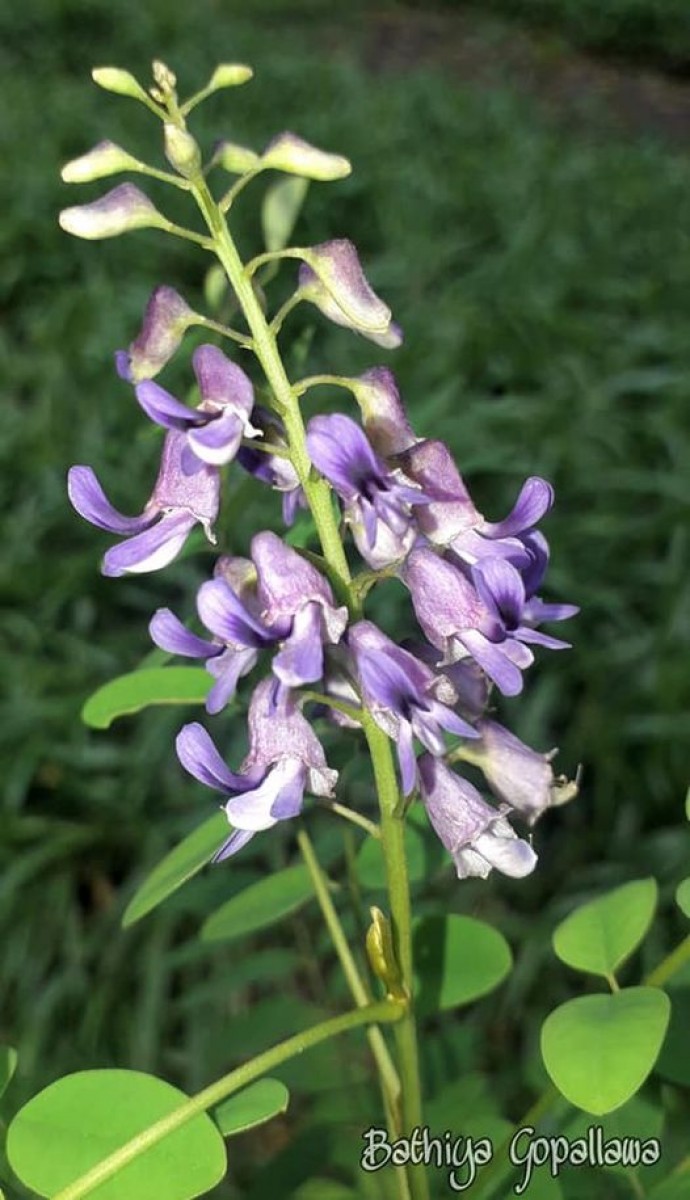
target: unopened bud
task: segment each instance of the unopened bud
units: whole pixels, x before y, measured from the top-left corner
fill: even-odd
[[[347,177],[351,172],[351,165],[345,157],[320,150],[291,132],[283,132],[272,139],[261,157],[261,165],[265,168],[274,169],[319,181],[329,181]]]
[[[152,64],[152,72],[154,80],[160,89],[162,93],[172,93],[176,86],[177,81],[175,75],[170,68],[166,64],[159,60],[154,60]]]
[[[207,86],[208,91],[241,85],[249,81],[253,76],[253,69],[245,64],[232,64],[228,63],[219,65],[215,70]]]
[[[97,85],[107,91],[137,99],[146,103],[147,99],[146,93],[136,79],[130,72],[115,67],[100,67],[92,69],[92,78]]]
[[[130,230],[149,227],[167,228],[169,223],[156,209],[147,196],[132,184],[122,184],[90,204],[67,208],[59,214],[59,223],[66,232],[88,240],[94,240],[113,237]]]
[[[167,160],[179,174],[188,179],[198,174],[201,166],[201,152],[196,140],[185,130],[171,123],[166,122],[164,126],[164,149]]]
[[[256,168],[261,162],[259,155],[251,149],[229,141],[223,140],[217,144],[213,162],[221,166],[226,171],[233,174],[242,175]]]
[[[148,301],[141,330],[124,359],[120,358],[121,374],[131,382],[138,383],[145,379],[152,379],[158,374],[172,357],[179,346],[186,330],[198,321],[197,315],[174,289],[164,284],[155,288]]]
[[[114,143],[106,140],[99,143],[84,155],[69,162],[62,168],[61,175],[62,180],[67,183],[90,182],[126,170],[137,170],[141,164],[136,159]]]
[[[366,946],[368,958],[373,972],[385,985],[389,997],[401,999],[406,999],[407,995],[394,952],[390,924],[380,908],[372,906],[370,910],[372,921],[366,935]]]

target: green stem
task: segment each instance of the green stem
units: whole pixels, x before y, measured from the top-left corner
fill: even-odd
[[[285,1061],[330,1038],[362,1025],[399,1021],[401,1010],[400,1002],[387,1000],[353,1010],[320,1023],[285,1040],[229,1073],[191,1098],[174,1111],[147,1128],[74,1182],[55,1195],[53,1200],[79,1200],[114,1175],[137,1157],[190,1120]]]
[[[216,205],[204,179],[200,175],[192,182],[192,191],[211,233],[215,250],[242,308],[254,342],[254,350],[279,405],[292,453],[294,466],[312,512],[326,558],[343,587],[347,587],[351,577],[341,540],[328,486],[323,479],[313,477],[306,447],[306,435],[301,413],[272,334],[244,266],[231,237],[224,217]]]
[[[298,832],[298,844],[311,878],[322,913],[353,998],[361,1008],[371,1003],[371,996],[360,974],[329,891],[327,880],[319,864],[310,838],[305,830]],[[367,1030],[367,1037],[378,1068],[385,1106],[390,1119],[389,1130],[393,1140],[401,1135],[400,1112],[401,1087],[399,1078],[381,1031],[375,1028]]]
[[[258,256],[245,268],[236,249],[223,214],[214,200],[203,177],[199,175],[192,182],[192,191],[210,232],[215,250],[242,309],[253,340],[254,350],[272,390],[283,419],[295,469],[312,513],[333,585],[345,597],[351,615],[360,616],[360,605],[351,587],[352,580],[328,486],[324,479],[313,473],[306,445],[306,433],[299,405],[278,350],[275,336],[268,323],[252,286],[251,275],[262,264],[277,258],[305,258],[310,252],[295,248]],[[422,1123],[420,1079],[415,1025],[412,1010],[412,960],[410,904],[403,821],[396,814],[398,790],[389,739],[366,711],[362,712],[362,725],[369,745],[381,811],[381,829],[395,943],[402,976],[410,1002],[396,1035],[403,1100],[403,1129],[409,1134]],[[409,1170],[412,1200],[428,1200],[429,1194],[424,1166],[420,1164]]]
[[[362,723],[369,748],[380,807],[381,823],[381,842],[385,865],[395,950],[402,981],[410,1003],[395,1031],[399,1069],[403,1092],[403,1129],[409,1137],[415,1128],[422,1126],[422,1102],[416,1030],[412,1001],[413,991],[410,891],[404,837],[404,821],[397,815],[399,792],[389,737],[376,725],[370,714],[364,711]],[[422,1164],[409,1169],[414,1200],[429,1200],[428,1183]]]
[[[644,982],[646,986],[661,986],[679,970],[686,962],[690,961],[690,934],[663,959],[661,963],[648,974]]]

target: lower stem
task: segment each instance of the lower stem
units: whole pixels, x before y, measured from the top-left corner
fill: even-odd
[[[396,814],[399,792],[389,737],[376,725],[369,713],[363,713],[362,723],[370,752],[380,808],[381,843],[385,865],[394,947],[402,982],[408,998],[408,1006],[394,1030],[398,1056],[398,1067],[402,1086],[403,1132],[409,1137],[422,1123],[422,1101],[416,1026],[413,1005],[414,990],[409,881],[404,836],[404,821]],[[413,1200],[429,1200],[428,1183],[424,1164],[409,1167],[409,1176]]]
[[[393,1022],[399,1019],[401,1006],[397,1001],[387,1000],[356,1009],[323,1022],[287,1039],[230,1072],[191,1098],[167,1116],[154,1123],[82,1176],[55,1195],[54,1200],[80,1200],[125,1167],[129,1163],[194,1117],[213,1107],[232,1094],[287,1060],[328,1039],[361,1025]]]

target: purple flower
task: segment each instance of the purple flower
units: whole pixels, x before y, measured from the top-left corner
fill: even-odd
[[[376,569],[404,559],[418,535],[411,507],[427,503],[424,492],[397,468],[391,469],[373,450],[365,434],[354,421],[341,413],[314,417],[309,423],[307,431],[307,446],[310,457],[316,468],[332,485],[344,503],[345,520],[351,525],[358,549],[367,562]]]
[[[416,765],[413,742],[415,735],[433,755],[443,755],[446,750],[442,729],[463,737],[476,738],[476,730],[435,697],[439,682],[432,671],[416,657],[394,643],[369,621],[359,621],[349,632],[348,643],[353,655],[364,701],[378,724],[396,743],[404,795],[408,795],[414,790],[416,779]]]
[[[169,609],[159,609],[150,623],[150,634],[157,645],[170,652],[206,660],[206,668],[217,680],[207,699],[207,711],[215,713],[225,706],[233,696],[239,679],[254,667],[260,649],[278,647],[271,668],[281,691],[313,683],[322,677],[324,668],[323,644],[338,642],[347,624],[347,608],[336,608],[330,586],[310,563],[269,531],[254,536],[251,547],[253,563],[243,559],[220,559],[214,579],[203,584],[197,595],[197,611],[206,628],[215,636],[211,642],[189,632]]]
[[[176,739],[177,754],[182,765],[194,778],[228,797],[224,807],[233,832],[214,857],[214,861],[220,861],[235,853],[258,832],[300,814],[306,789],[318,796],[331,797],[338,773],[328,768],[322,746],[308,723],[289,696],[277,708],[275,704],[271,679],[260,682],[255,690],[250,703],[248,718],[250,749],[237,774],[229,770],[205,729],[198,722],[185,725]]]
[[[468,747],[467,759],[481,769],[492,791],[498,799],[524,815],[532,826],[546,809],[564,804],[577,794],[577,784],[567,780],[563,777],[555,778],[550,764],[557,751],[542,754],[534,751],[497,722],[486,719],[478,722],[477,728],[481,736]]]
[[[418,763],[421,793],[431,824],[454,861],[459,879],[475,875],[485,879],[493,867],[510,877],[523,878],[535,868],[537,857],[530,844],[518,838],[506,818],[507,807],[497,810],[485,802],[479,792],[467,781],[456,774],[440,759],[424,753]]]
[[[142,513],[135,517],[126,517],[113,507],[107,499],[92,469],[82,465],[72,467],[68,474],[68,493],[72,505],[81,516],[98,527],[124,536],[125,540],[107,551],[103,560],[102,571],[105,576],[119,576],[126,572],[140,573],[163,568],[175,558],[195,524],[201,524],[209,541],[216,542],[211,529],[219,511],[220,481],[218,469],[194,458],[189,467],[185,435],[171,431],[164,440],[159,474],[153,492]]]
[[[539,644],[551,649],[563,649],[571,647],[569,643],[537,631],[533,626],[540,620],[564,620],[574,615],[580,610],[574,605],[546,605],[536,597],[528,601],[524,582],[519,570],[508,561],[497,558],[485,558],[472,567],[472,577],[476,588],[487,608],[502,622],[507,636],[521,643]]]
[[[374,292],[366,279],[355,246],[347,239],[337,239],[323,243],[303,252],[304,260],[299,272],[299,297],[312,303],[328,318],[336,324],[353,330],[386,348],[395,348],[402,343],[402,332],[397,324],[393,322],[390,309]]]
[[[118,373],[128,381],[137,384],[158,374],[172,357],[179,346],[185,331],[199,319],[179,294],[169,286],[162,285],[155,288],[148,301],[141,331],[126,351],[117,351],[116,358]]]
[[[349,383],[360,408],[365,432],[375,452],[384,457],[401,454],[418,442],[406,413],[392,372],[387,367],[374,367]]]
[[[427,638],[442,653],[441,665],[452,664],[470,655],[505,695],[515,695],[522,690],[521,670],[534,660],[528,648],[513,638],[508,637],[496,604],[489,606],[472,582],[455,566],[427,547],[417,547],[411,553],[401,570],[401,576],[409,589],[416,615]]]
[[[275,643],[260,622],[256,594],[256,571],[253,563],[243,558],[220,558],[215,566],[215,577],[222,585],[222,606],[218,604],[217,592],[203,592],[204,584],[197,595],[197,608],[200,616],[214,635],[211,641],[190,632],[168,608],[158,609],[150,622],[149,631],[155,644],[170,653],[205,660],[206,670],[217,680],[207,696],[206,709],[211,715],[221,711],[233,698],[239,680],[254,667],[261,649]]]
[[[282,454],[275,454],[248,446],[241,446],[237,455],[237,461],[249,474],[282,493],[283,520],[288,527],[293,524],[298,508],[306,509],[308,505],[296,471],[290,459]],[[264,445],[275,445],[277,449],[287,449],[287,443],[283,421],[269,410],[257,405],[252,412],[252,419],[264,436]]]
[[[243,437],[258,435],[260,431],[253,428],[249,420],[254,401],[253,387],[245,373],[214,345],[206,344],[195,349],[192,361],[201,396],[201,403],[194,410],[181,403],[156,383],[148,378],[135,386],[137,401],[152,420],[165,428],[177,430],[184,434],[188,447],[187,463],[198,459],[215,466],[227,464],[235,457]]]
[[[506,518],[499,522],[488,522],[476,507],[446,445],[442,441],[426,440],[408,448],[400,457],[400,463],[407,474],[424,489],[430,501],[418,515],[418,526],[433,544],[450,548],[463,561],[472,564],[486,557],[506,558],[522,569],[533,561],[525,543],[536,525],[552,506],[554,495],[552,486],[541,477],[530,477],[524,483],[513,508]]]

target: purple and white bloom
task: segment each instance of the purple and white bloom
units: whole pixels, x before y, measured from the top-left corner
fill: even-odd
[[[482,594],[460,569],[442,558],[428,547],[419,546],[412,551],[401,570],[401,576],[409,590],[416,615],[427,638],[442,653],[441,666],[454,663],[470,655],[505,695],[517,695],[522,689],[521,670],[531,664],[533,656],[529,648],[507,634],[498,607],[495,603],[487,604]]]
[[[507,637],[521,643],[539,644],[551,649],[562,649],[571,648],[569,643],[538,631],[533,627],[540,619],[559,620],[566,619],[576,614],[578,610],[574,605],[547,605],[535,597],[528,602],[524,581],[516,567],[506,560],[498,558],[485,558],[471,568],[472,578],[478,592],[487,607],[503,624]]]
[[[407,796],[413,791],[416,783],[416,764],[413,742],[415,735],[433,755],[443,755],[446,751],[442,729],[469,739],[478,736],[474,728],[436,698],[439,680],[429,668],[413,655],[395,644],[372,623],[365,620],[353,625],[348,636],[348,643],[353,655],[364,701],[378,724],[390,738],[396,742],[403,792]]]
[[[427,643],[410,640],[409,646],[406,641],[403,646],[423,661],[431,668],[441,681],[437,693],[438,698],[453,708],[458,708],[461,714],[473,722],[484,713],[488,705],[491,688],[491,684],[486,674],[472,658],[467,657],[451,664],[442,664],[443,657],[436,648]]]
[[[390,309],[375,293],[366,279],[354,244],[349,239],[337,239],[323,243],[300,253],[305,260],[299,271],[297,296],[315,305],[328,319],[341,326],[351,329],[386,348],[396,348],[403,341],[401,328],[393,321]]]
[[[252,538],[251,553],[257,570],[258,582],[257,592],[263,625],[281,641],[281,648],[273,660],[272,671],[284,688],[292,688],[316,681],[323,676],[323,643],[338,644],[347,624],[348,612],[345,606],[336,607],[331,587],[315,567],[270,531],[263,531]]]
[[[126,351],[118,351],[115,356],[118,373],[129,382],[137,384],[158,374],[172,357],[179,346],[186,330],[199,321],[198,316],[172,287],[161,285],[155,288],[148,300],[140,333]]]
[[[105,576],[119,576],[125,573],[140,573],[160,569],[168,565],[178,554],[195,524],[201,524],[209,541],[215,543],[212,527],[218,513],[220,497],[220,479],[218,469],[197,459],[191,464],[196,467],[191,473],[182,461],[188,451],[184,434],[172,430],[164,440],[159,474],[152,494],[140,516],[127,517],[114,508],[107,499],[92,469],[82,465],[72,467],[68,474],[68,492],[71,503],[78,513],[93,525],[124,536],[125,540],[108,550],[103,558],[102,571]]]
[[[163,427],[180,431],[186,440],[190,463],[197,459],[216,466],[227,464],[235,457],[243,437],[259,436],[260,432],[251,425],[249,420],[254,402],[253,386],[247,375],[215,346],[206,343],[195,350],[192,361],[201,396],[201,403],[194,409],[190,409],[149,378],[135,386],[136,399],[150,418]]]
[[[197,722],[184,726],[176,740],[178,758],[188,773],[207,786],[224,794],[227,798],[224,808],[233,832],[213,858],[216,863],[239,851],[258,832],[298,815],[302,808],[305,790],[322,797],[332,797],[338,772],[328,768],[321,743],[291,697],[285,696],[280,706],[275,706],[273,682],[269,679],[261,682],[254,691],[250,704],[248,717],[250,750],[236,774],[227,767],[206,730]]]
[[[350,382],[351,388],[360,408],[365,432],[375,452],[385,458],[400,454],[416,444],[420,440],[415,435],[406,413],[393,373],[387,367],[374,367]]]
[[[207,628],[214,630],[212,639],[201,637],[188,630],[169,608],[158,608],[149,625],[150,636],[156,645],[170,653],[205,661],[206,669],[216,680],[207,697],[206,709],[211,715],[220,712],[233,698],[239,679],[249,673],[256,663],[261,649],[274,644],[273,639],[266,633],[260,621],[256,593],[256,568],[248,559],[223,557],[217,561],[213,575],[223,583],[223,611],[219,617],[217,597],[200,591],[197,596],[197,609],[202,620],[207,617]],[[234,612],[227,611],[234,605]]]
[[[283,454],[270,452],[249,446],[241,446],[237,455],[237,462],[252,476],[282,493],[282,510],[284,523],[289,527],[293,524],[299,508],[307,509],[308,505],[296,471],[290,459]],[[275,445],[277,449],[288,449],[283,422],[279,417],[261,406],[255,405],[252,414],[252,420],[262,432],[264,439],[264,445]]]
[[[418,534],[411,508],[427,503],[425,493],[397,468],[390,468],[373,450],[365,434],[355,422],[342,413],[313,417],[307,428],[307,448],[314,466],[331,484],[343,502],[345,521],[351,526],[358,549],[370,566],[377,569],[402,560],[409,551]]]
[[[479,721],[477,728],[481,736],[469,746],[468,759],[481,769],[492,791],[498,799],[523,814],[532,826],[546,809],[564,804],[577,795],[578,785],[561,777],[555,778],[550,764],[558,751],[553,750],[545,754],[536,752],[498,723],[487,719]]]
[[[449,548],[468,565],[487,557],[505,557],[520,567],[529,565],[530,556],[523,543],[524,536],[529,534],[553,504],[553,487],[541,477],[529,477],[523,485],[514,507],[505,519],[499,522],[488,522],[477,509],[446,445],[437,439],[419,442],[405,451],[400,460],[404,471],[421,486],[431,501],[418,516],[418,527],[433,544]]]
[[[141,228],[170,228],[170,223],[155,207],[146,195],[133,184],[125,183],[116,187],[94,202],[85,205],[69,207],[59,213],[59,223],[62,229],[76,236],[89,240],[95,240],[113,237],[125,232]]]
[[[308,561],[281,541],[276,535],[267,531],[254,536],[251,547],[252,561],[227,557],[218,561],[215,579],[202,584],[197,595],[197,610],[204,625],[213,635],[212,642],[191,633],[169,609],[158,609],[150,624],[152,640],[166,651],[206,660],[206,668],[217,680],[205,704],[210,714],[220,711],[234,695],[239,679],[253,668],[262,649],[278,647],[271,669],[280,686],[275,694],[319,680],[324,672],[324,643],[336,644],[347,626],[347,608],[336,607],[330,585]]]
[[[421,795],[432,826],[454,861],[458,877],[462,879],[472,876],[486,878],[494,867],[507,876],[520,879],[532,872],[538,859],[529,842],[519,839],[506,818],[509,807],[505,806],[498,810],[487,804],[474,786],[454,772],[439,758],[424,753],[418,761]]]

